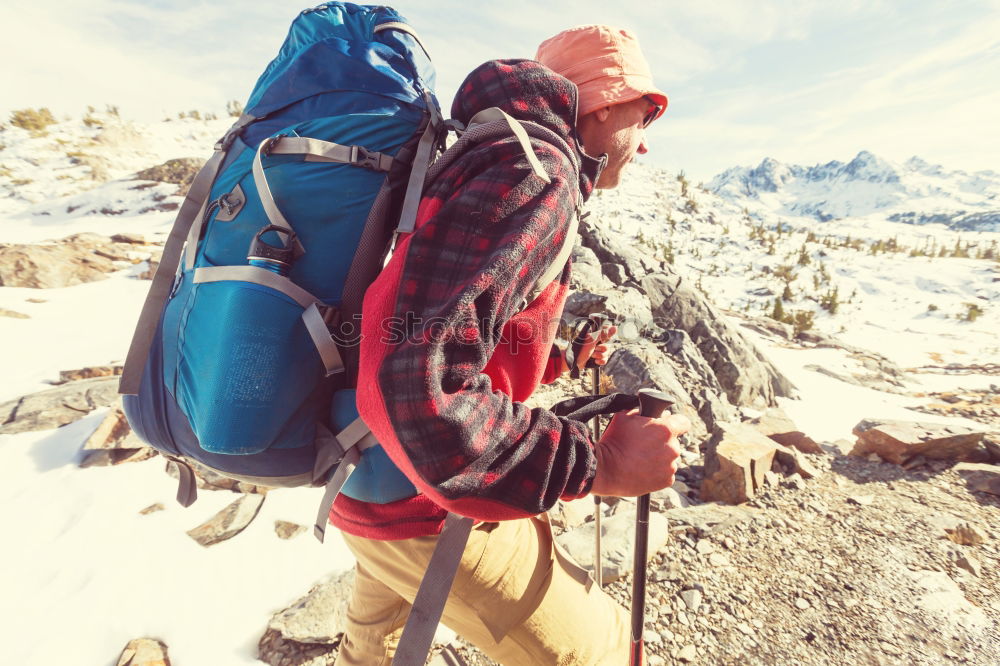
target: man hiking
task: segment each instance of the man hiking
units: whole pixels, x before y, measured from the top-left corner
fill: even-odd
[[[448,511],[476,520],[441,620],[491,658],[503,664],[623,664],[628,657],[630,629],[626,611],[588,580],[587,574],[556,550],[545,514],[556,502],[588,496],[636,496],[671,486],[679,452],[676,438],[690,426],[683,417],[646,418],[633,411],[616,415],[599,442],[593,442],[585,425],[523,404],[539,384],[552,381],[567,368],[563,354],[554,350],[555,327],[567,295],[571,266],[558,254],[578,212],[594,188],[615,188],[628,161],[647,150],[643,130],[665,110],[667,97],[654,86],[648,66],[632,33],[604,26],[581,26],[561,33],[541,44],[536,60],[489,61],[470,73],[455,98],[451,116],[465,124],[477,113],[492,106],[544,128],[543,137],[532,133],[530,158],[516,137],[475,141],[429,180],[420,203],[415,232],[401,236],[391,260],[365,294],[358,390],[358,410],[386,452],[419,492],[413,497],[378,505],[339,495],[330,517],[357,558],[356,580],[337,664],[389,664]],[[606,333],[586,347],[575,361],[580,368],[591,355],[603,362]],[[557,260],[565,264],[557,278],[537,293],[536,283]]]

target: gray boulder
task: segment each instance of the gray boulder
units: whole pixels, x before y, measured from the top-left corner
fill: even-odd
[[[0,405],[0,434],[6,434],[53,429],[78,420],[93,410],[113,404],[117,400],[118,377],[100,377],[71,382],[55,388],[27,395]]]

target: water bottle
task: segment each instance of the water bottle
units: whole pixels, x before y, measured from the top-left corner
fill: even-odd
[[[268,270],[282,276],[288,276],[294,256],[294,247],[296,243],[296,234],[292,230],[274,225],[268,225],[258,232],[251,243],[247,257],[250,265]],[[263,236],[270,231],[285,236],[283,247],[271,245],[263,240]]]

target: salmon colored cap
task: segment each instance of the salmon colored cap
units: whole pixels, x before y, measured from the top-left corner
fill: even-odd
[[[659,103],[661,116],[667,105],[667,96],[654,85],[649,65],[640,49],[637,37],[629,31],[604,25],[585,25],[566,30],[542,42],[537,51],[535,59],[577,85],[579,92],[578,118],[606,106],[628,102],[648,95]]]

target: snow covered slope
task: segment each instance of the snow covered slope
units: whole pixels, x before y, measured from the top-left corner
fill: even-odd
[[[755,167],[733,167],[716,176],[708,185],[710,190],[755,213],[767,212],[792,216],[810,217],[823,222],[840,218],[876,215],[885,220],[918,224],[939,223],[956,230],[1000,231],[1000,174],[992,171],[968,172],[947,170],[914,157],[901,164],[890,162],[863,150],[849,162],[834,161],[814,166],[787,165],[768,157]]]

